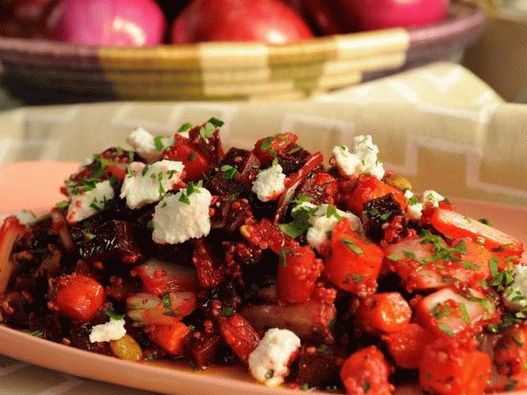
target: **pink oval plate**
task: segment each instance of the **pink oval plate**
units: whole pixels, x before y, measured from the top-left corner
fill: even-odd
[[[134,388],[179,395],[240,395],[301,394],[301,391],[284,388],[270,388],[253,383],[248,374],[241,367],[216,367],[203,371],[195,371],[184,364],[175,362],[134,363],[92,353],[44,340],[0,325],[0,354],[51,369],[78,376],[122,385]],[[79,166],[75,162],[25,162],[21,163],[0,165],[0,213],[12,213],[22,209],[31,209],[40,215],[64,197],[59,192],[60,184]],[[527,210],[490,203],[459,199],[455,199],[456,205],[460,211],[475,218],[488,218],[498,228],[523,240],[527,238]],[[420,394],[418,390],[412,386],[398,390],[397,395]]]

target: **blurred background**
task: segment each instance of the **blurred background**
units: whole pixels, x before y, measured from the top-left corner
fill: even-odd
[[[0,0],[0,109],[23,105],[124,100],[185,101],[192,100],[294,100],[335,93],[355,85],[439,61],[460,64],[480,77],[506,101],[527,103],[527,0],[339,0],[333,1],[301,0]]]

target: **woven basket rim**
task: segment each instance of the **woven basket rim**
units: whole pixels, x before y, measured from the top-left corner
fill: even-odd
[[[0,36],[0,61],[3,52],[20,53],[27,55],[34,53],[41,56],[49,53],[53,58],[62,57],[85,57],[96,56],[102,50],[110,51],[118,58],[134,57],[155,59],[159,57],[179,55],[183,57],[195,54],[197,48],[209,45],[222,45],[242,50],[253,48],[265,48],[270,51],[280,51],[284,64],[291,58],[295,58],[295,63],[304,63],[296,57],[301,49],[314,49],[322,56],[331,56],[335,48],[335,39],[359,39],[363,37],[373,37],[403,31],[408,31],[411,41],[414,36],[419,40],[425,40],[430,44],[447,40],[453,35],[459,34],[461,29],[483,25],[486,19],[484,11],[466,5],[456,4],[451,6],[450,13],[451,17],[436,24],[409,29],[397,28],[345,34],[315,37],[311,39],[292,43],[278,45],[253,42],[211,42],[179,45],[165,44],[149,47],[94,46],[73,44],[42,39],[31,39],[15,38]],[[308,64],[313,59],[305,59]]]

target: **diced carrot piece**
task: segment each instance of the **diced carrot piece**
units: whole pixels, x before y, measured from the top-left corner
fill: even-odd
[[[406,199],[401,191],[393,187],[371,175],[362,175],[357,179],[357,183],[353,191],[345,196],[345,202],[346,208],[355,214],[361,216],[365,206],[369,201],[391,194],[394,199],[399,205],[403,213],[407,207]]]
[[[472,340],[462,341],[458,339],[441,337],[424,348],[419,371],[419,380],[421,389],[439,395],[458,395],[463,394],[478,395],[483,393],[491,372],[491,360],[487,354],[476,350]]]
[[[418,369],[419,367],[424,347],[433,341],[435,339],[430,332],[424,329],[419,325],[411,322],[400,331],[387,334],[381,337],[386,344],[389,352],[398,367],[409,369]]]
[[[323,269],[322,262],[316,258],[312,249],[307,246],[294,245],[288,248],[281,249],[279,255],[279,262],[277,274],[277,296],[280,301],[292,304],[304,303],[308,301],[315,287],[315,283],[319,277]]]
[[[336,226],[333,231],[331,239],[331,249],[330,254],[325,261],[325,271],[328,278],[339,289],[354,293],[360,297],[364,297],[372,294],[376,291],[377,285],[377,280],[381,267],[384,255],[382,251],[378,246],[367,240],[351,230],[351,225],[347,219],[343,219]]]
[[[390,384],[388,380],[391,370],[391,368],[384,356],[375,346],[370,346],[352,354],[344,363],[340,372],[340,376],[343,384],[346,389],[347,394],[354,395],[373,394],[378,395],[388,395],[394,392],[394,387]]]
[[[402,296],[395,291],[390,293],[381,293],[370,296],[361,301],[355,313],[355,321],[367,332],[372,334],[387,333],[401,331],[409,324],[412,313],[410,306]]]
[[[54,304],[59,312],[72,319],[84,322],[88,322],[92,320],[105,301],[105,292],[103,286],[95,280],[86,276],[78,274],[60,276],[58,280],[55,293]]]
[[[260,341],[260,336],[246,319],[240,313],[236,313],[229,317],[221,317],[219,321],[220,331],[225,341],[242,362],[247,363],[249,356],[259,343]]]
[[[190,329],[184,324],[180,322],[177,322],[170,325],[161,325],[153,326],[149,334],[153,342],[170,355],[174,356],[178,356],[182,354],[184,350],[185,342],[187,336],[190,332]]]
[[[14,270],[14,265],[11,259],[11,255],[15,242],[28,230],[25,226],[21,224],[15,216],[7,217],[2,223],[0,220],[0,294],[6,291],[9,281]]]

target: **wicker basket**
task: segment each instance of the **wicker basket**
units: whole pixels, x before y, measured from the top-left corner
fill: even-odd
[[[257,43],[205,43],[193,45],[161,46],[150,48],[129,48],[81,46],[54,42],[0,37],[0,61],[3,67],[3,82],[10,92],[30,104],[123,100],[221,100],[288,99],[300,98],[355,84],[404,69],[439,60],[448,60],[456,56],[482,32],[485,22],[484,12],[465,6],[453,5],[446,20],[439,24],[417,29],[396,29],[322,37],[292,44],[276,46]]]

